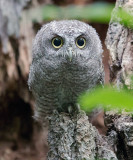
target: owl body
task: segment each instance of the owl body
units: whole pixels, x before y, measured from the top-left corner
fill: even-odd
[[[97,34],[95,30],[89,25],[79,21],[75,20],[66,20],[64,21],[54,21],[47,24],[43,26],[36,36],[33,45],[33,59],[31,64],[29,77],[28,84],[34,95],[36,100],[36,104],[35,115],[37,118],[44,119],[46,115],[51,114],[54,109],[61,108],[70,104],[76,104],[79,96],[84,92],[91,89],[97,85],[103,83],[104,79],[104,73],[102,63],[102,48],[101,43]],[[59,46],[60,42],[62,44]]]

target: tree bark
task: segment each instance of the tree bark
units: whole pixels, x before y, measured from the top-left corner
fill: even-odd
[[[123,9],[127,12],[133,15],[133,1],[131,0],[117,0],[116,5],[112,13],[112,16],[107,34],[106,41],[106,45],[109,50],[110,56],[109,67],[110,65],[110,82],[114,84],[118,89],[125,88],[132,90],[133,88],[133,83],[132,79],[133,73],[133,29],[130,28],[130,26],[124,26],[124,23],[122,23],[122,19],[116,14],[118,10]],[[116,111],[109,111],[105,113],[105,123],[108,128],[108,136],[112,137],[112,141],[114,142],[113,146],[119,160],[132,160],[133,158],[133,124],[132,113],[128,113],[124,112],[120,114]]]
[[[25,0],[21,1],[17,0],[0,0],[0,132],[0,136],[3,140],[3,137],[7,137],[11,140],[17,140],[18,136],[27,137],[25,138],[30,139],[32,134],[33,128],[33,121],[31,117],[32,115],[32,107],[31,109],[32,98],[28,91],[27,82],[28,75],[29,71],[29,67],[31,60],[31,48],[32,40],[33,36],[34,36],[32,28],[32,22],[30,21],[28,22],[24,16],[20,23],[22,9],[26,6],[29,0]],[[5,134],[5,130],[8,128],[9,131]],[[18,118],[18,121],[16,122],[15,118]],[[29,123],[25,123],[26,120]],[[11,130],[13,126],[14,130]]]
[[[48,136],[49,150],[47,159],[50,160],[79,160],[84,160],[82,159],[89,160],[117,160],[117,159],[114,153],[108,143],[102,137],[98,132],[96,128],[89,123],[88,118],[85,113],[85,112],[80,110],[79,111],[75,111],[75,112],[70,114],[68,113],[60,113],[57,111],[54,112],[49,121],[49,131]]]
[[[116,5],[112,13],[112,16],[107,34],[106,41],[106,45],[110,52],[110,63],[109,61],[110,67],[110,81],[117,85],[119,87],[127,86],[129,89],[133,89],[132,79],[133,73],[133,30],[119,23],[122,21],[118,16],[117,11],[121,8],[125,10],[129,13],[133,15],[133,1],[131,0],[117,0]]]

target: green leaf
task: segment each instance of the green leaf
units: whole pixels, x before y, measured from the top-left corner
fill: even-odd
[[[94,3],[90,5],[82,6],[70,5],[65,7],[61,7],[54,5],[45,5],[37,8],[31,9],[32,10],[26,12],[26,16],[31,19],[36,21],[40,20],[47,21],[55,20],[66,19],[75,19],[99,23],[97,22],[104,23],[109,23],[111,17],[111,13],[114,6],[115,5],[113,5],[109,3],[100,2],[98,3]]]
[[[121,8],[118,8],[118,9],[115,13],[113,21],[115,21],[115,18],[117,22],[119,19],[119,23],[125,26],[125,27],[132,28],[133,28],[133,15],[128,13],[127,11]]]
[[[46,5],[39,7],[38,7],[25,11],[26,17],[29,19],[31,19],[38,22],[39,21],[49,21],[53,20],[70,19],[76,19],[89,22],[96,23],[101,23],[108,24],[110,20],[111,16],[111,13],[114,7],[114,4],[107,3],[103,2],[97,2],[90,5],[80,6],[72,5],[64,7],[62,7],[54,5]],[[112,16],[112,21],[117,22],[118,22],[123,25],[130,28],[133,28],[133,15],[130,14],[126,11],[121,8],[117,8],[119,9],[114,9]]]
[[[98,105],[102,105],[105,109],[116,109],[121,110],[125,109],[127,111],[132,112],[133,110],[133,95],[126,90],[123,90],[119,91],[111,87],[107,87],[107,86],[104,88],[99,88],[99,87],[92,91],[84,94],[79,98],[79,103],[81,107],[81,109],[86,110],[84,111],[89,112]]]

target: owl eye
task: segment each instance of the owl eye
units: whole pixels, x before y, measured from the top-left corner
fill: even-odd
[[[61,37],[56,37],[52,39],[52,44],[54,48],[58,49],[62,47],[63,43],[63,41]]]
[[[77,46],[81,49],[85,47],[86,43],[86,39],[82,37],[78,37],[80,38],[77,38],[76,43]]]

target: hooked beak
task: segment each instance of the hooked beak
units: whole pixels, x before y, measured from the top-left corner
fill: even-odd
[[[72,59],[74,52],[72,47],[69,47],[68,50],[67,54],[71,63]]]

